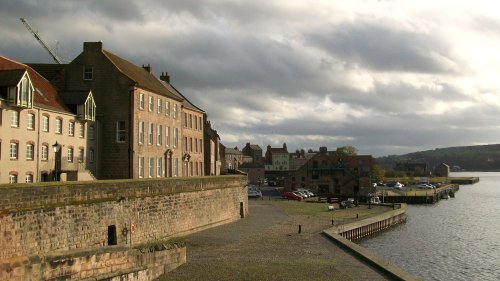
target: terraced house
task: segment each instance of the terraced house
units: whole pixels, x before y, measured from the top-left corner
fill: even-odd
[[[91,90],[69,93],[59,92],[50,82],[29,66],[4,57],[0,57],[0,183],[35,182],[57,180],[92,180],[96,169],[96,162],[95,123],[96,106]]]
[[[203,111],[192,104],[171,85],[167,75],[163,75],[159,78],[155,77],[150,65],[139,66],[104,49],[102,42],[85,42],[83,52],[65,67],[61,76],[60,87],[67,91],[92,91],[100,110],[96,116],[98,128],[98,148],[101,156],[98,160],[97,177],[101,179],[142,178],[188,176],[203,175]]]

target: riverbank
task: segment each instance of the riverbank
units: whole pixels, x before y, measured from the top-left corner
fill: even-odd
[[[188,254],[187,263],[159,280],[293,280],[393,280],[394,278],[354,256],[339,245],[333,243],[326,237],[321,232],[331,226],[331,220],[324,217],[307,214],[290,213],[279,207],[280,202],[265,200],[249,200],[250,215],[246,218],[234,223],[203,231],[186,237],[187,249]],[[355,222],[354,209],[349,210],[351,214],[348,219]],[[301,234],[298,233],[298,225],[301,225]],[[311,204],[302,202],[306,206]]]

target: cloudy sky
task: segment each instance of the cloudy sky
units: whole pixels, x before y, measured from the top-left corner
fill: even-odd
[[[251,1],[209,0],[205,1],[183,0],[77,0],[73,1],[51,0],[0,0],[0,55],[24,62],[53,62],[18,19],[23,16],[64,61],[69,61],[81,52],[84,41],[103,41],[104,48],[139,65],[150,63],[158,76],[162,71],[169,71],[172,84],[193,102],[205,110],[225,145],[242,147],[247,142],[258,144],[265,149],[266,145],[281,146],[285,141],[289,149],[327,147],[332,150],[339,146],[353,145],[363,154],[383,155],[404,153],[441,147],[500,143],[500,5],[495,1],[399,0],[301,1],[255,0]]]

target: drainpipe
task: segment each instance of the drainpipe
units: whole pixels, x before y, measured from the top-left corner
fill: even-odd
[[[129,136],[128,155],[129,161],[128,174],[128,179],[133,178],[133,163],[134,155],[133,144],[134,138],[133,134],[134,130],[135,127],[133,114],[134,110],[134,103],[132,102],[134,98],[134,93],[136,89],[137,82],[133,82],[135,83],[129,91]]]

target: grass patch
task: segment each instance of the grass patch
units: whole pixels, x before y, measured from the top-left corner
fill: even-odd
[[[338,222],[346,223],[358,219],[362,219],[374,216],[385,212],[392,209],[392,207],[372,205],[370,209],[368,205],[359,205],[358,207],[343,209],[337,208],[338,204],[334,204],[336,209],[333,211],[329,211],[327,207],[331,204],[323,203],[310,203],[295,201],[277,201],[276,204],[287,213],[291,215],[301,215],[332,219]]]

